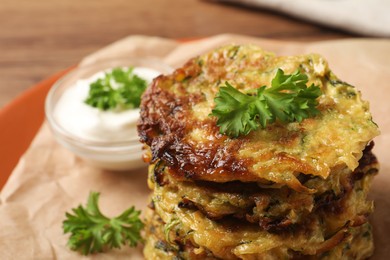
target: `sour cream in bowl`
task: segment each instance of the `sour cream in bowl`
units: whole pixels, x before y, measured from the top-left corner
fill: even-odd
[[[157,59],[120,59],[100,61],[90,65],[80,66],[55,83],[47,96],[45,106],[46,117],[56,140],[62,145],[79,157],[98,167],[111,170],[129,170],[139,168],[144,165],[142,158],[142,147],[137,134],[137,124],[139,116],[139,108],[140,96],[146,86],[150,84],[155,77],[172,72],[171,68]]]

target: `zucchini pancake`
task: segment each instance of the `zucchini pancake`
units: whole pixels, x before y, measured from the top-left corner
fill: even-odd
[[[379,134],[378,126],[372,121],[368,103],[361,99],[361,94],[356,88],[338,79],[330,70],[326,61],[317,54],[280,57],[252,45],[229,45],[192,59],[171,74],[157,77],[144,94],[141,106],[141,117],[138,127],[140,138],[147,148],[143,159],[149,163],[148,185],[153,190],[146,218],[146,242],[144,253],[146,259],[364,259],[373,254],[373,239],[368,217],[373,210],[373,204],[367,197],[373,176],[378,172],[378,163],[372,152],[373,138]],[[215,112],[217,103],[221,103],[221,87],[227,85],[251,98],[256,96],[255,91],[263,87],[256,97],[278,82],[275,78],[281,70],[286,75],[303,75],[309,91],[318,89],[318,95],[312,101],[302,102],[301,109],[306,109],[311,104],[316,111],[287,122],[271,115],[268,122],[234,134],[224,131]],[[231,117],[237,120],[226,125],[224,129],[242,124],[245,118],[238,120],[233,110]],[[252,117],[252,122],[266,120],[257,115]],[[278,93],[282,96],[289,91],[285,89]],[[313,97],[309,94],[300,96]]]

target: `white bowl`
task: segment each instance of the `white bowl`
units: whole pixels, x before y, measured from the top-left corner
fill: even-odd
[[[77,81],[81,79],[87,79],[99,72],[111,69],[117,67],[126,67],[131,66],[136,68],[139,67],[152,69],[164,74],[172,72],[172,68],[160,61],[155,59],[144,58],[140,59],[122,59],[102,60],[90,65],[78,67],[57,81],[53,86],[46,97],[45,108],[46,117],[56,140],[59,143],[69,150],[89,163],[101,168],[112,170],[129,170],[139,168],[145,165],[142,159],[142,146],[137,137],[133,136],[125,140],[117,140],[113,141],[109,140],[92,140],[66,129],[54,114],[56,106],[61,97],[68,88],[74,87]]]

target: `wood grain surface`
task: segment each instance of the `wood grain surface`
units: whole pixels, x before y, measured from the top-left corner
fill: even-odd
[[[343,38],[356,36],[294,19],[277,13],[259,9],[253,9],[201,0],[81,0],[0,0],[0,108],[22,92],[53,73],[75,64],[84,56],[112,42],[129,35],[139,34],[175,38],[205,37],[222,33],[236,33],[267,38],[284,40],[311,41]]]

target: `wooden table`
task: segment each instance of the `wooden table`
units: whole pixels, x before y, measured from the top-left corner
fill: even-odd
[[[294,19],[280,14],[264,10],[245,8],[237,6],[217,3],[211,1],[191,0],[86,0],[41,0],[37,1],[25,0],[0,0],[0,108],[22,92],[55,72],[77,63],[84,56],[112,42],[129,35],[137,34],[152,35],[173,38],[204,37],[227,32],[283,40],[311,41],[352,37],[356,36]]]

